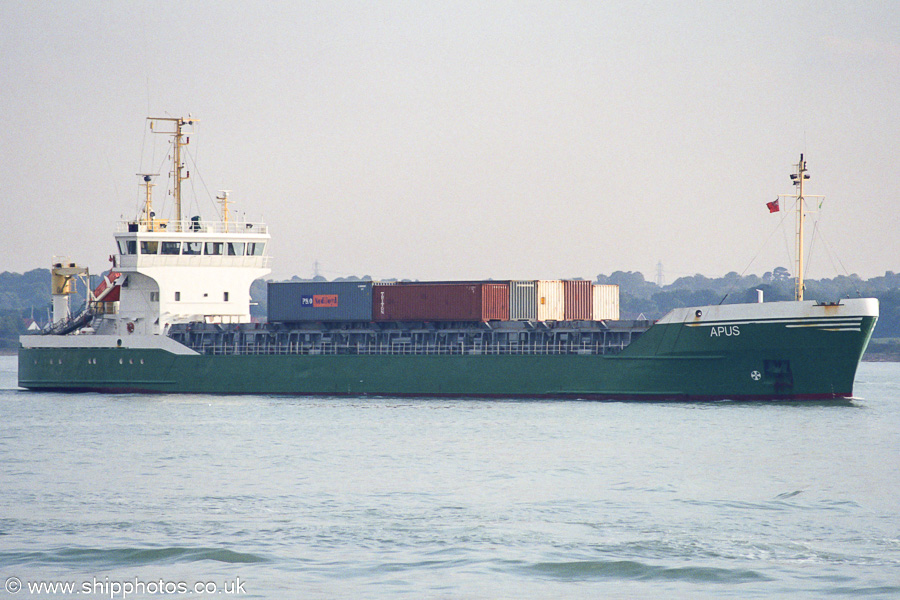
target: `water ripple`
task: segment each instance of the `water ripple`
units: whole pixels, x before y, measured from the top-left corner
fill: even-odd
[[[769,581],[767,577],[753,570],[704,567],[668,567],[651,565],[635,561],[622,560],[616,561],[589,561],[542,562],[526,565],[519,569],[539,576],[568,581],[581,581],[599,579],[653,580],[682,581],[700,583],[736,583],[752,581]]]
[[[161,547],[163,548],[66,548],[41,552],[8,552],[0,553],[0,565],[47,565],[88,566],[110,568],[122,566],[138,566],[154,564],[164,564],[187,563],[201,561],[212,561],[233,564],[262,563],[270,561],[266,557],[249,553],[243,553],[221,548]]]

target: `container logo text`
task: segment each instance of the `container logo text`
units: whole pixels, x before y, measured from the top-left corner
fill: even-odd
[[[301,306],[305,307],[326,308],[334,308],[338,307],[339,303],[337,294],[319,294],[315,295],[305,295],[301,296]]]

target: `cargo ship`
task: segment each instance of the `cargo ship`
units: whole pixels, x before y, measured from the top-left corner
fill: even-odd
[[[828,302],[803,300],[803,251],[798,251],[796,300],[677,308],[655,322],[620,319],[618,288],[579,280],[399,282],[268,282],[267,322],[251,322],[250,284],[270,272],[267,225],[231,218],[227,193],[220,194],[221,214],[214,222],[182,217],[181,184],[188,177],[180,156],[195,126],[193,118],[148,118],[152,131],[172,137],[174,216],[160,220],[152,208],[153,174],[141,174],[145,197],[140,215],[117,226],[113,267],[98,286],[89,286],[84,310],[69,313],[75,280],[88,271],[67,259],[54,259],[52,274],[53,322],[42,334],[21,336],[18,355],[18,385],[31,390],[158,393],[287,394],[342,396],[678,400],[795,400],[851,398],[856,371],[878,317],[878,300],[869,297]],[[804,180],[810,178],[802,154],[793,179],[797,204],[797,249],[803,249]]]

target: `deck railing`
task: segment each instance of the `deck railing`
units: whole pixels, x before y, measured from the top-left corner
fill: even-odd
[[[194,350],[202,354],[213,355],[593,355],[616,354],[628,345],[624,340],[608,343],[597,342],[588,344],[551,343],[545,344],[418,344],[405,342],[397,343],[362,344],[340,344],[326,343],[310,344],[295,342],[273,343],[197,343],[188,345]]]
[[[171,234],[176,233],[190,233],[235,234],[239,233],[262,234],[267,234],[267,224],[260,222],[232,221],[227,222],[219,221],[200,221],[182,220],[179,229],[178,221],[157,219],[152,221],[143,220],[119,221],[116,225],[116,233],[131,232],[147,232]]]

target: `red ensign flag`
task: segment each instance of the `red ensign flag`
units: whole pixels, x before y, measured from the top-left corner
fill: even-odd
[[[769,202],[766,205],[770,212],[771,213],[778,212],[780,209],[779,205],[779,201],[777,198],[775,201]]]

